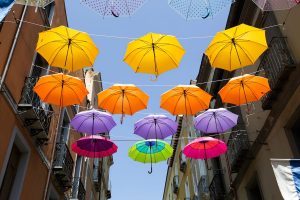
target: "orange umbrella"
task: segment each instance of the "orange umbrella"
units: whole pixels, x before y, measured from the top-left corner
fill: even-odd
[[[108,111],[113,114],[122,114],[122,118],[123,118],[125,114],[130,115],[132,115],[138,111],[147,108],[147,104],[148,102],[149,96],[133,84],[114,84],[114,85],[98,94],[98,106]]]
[[[78,78],[60,73],[58,74],[48,75],[41,77],[35,86],[33,90],[38,94],[42,101],[52,104],[60,106],[66,106],[76,104],[80,104],[88,93],[87,89],[85,87],[84,83]]]
[[[200,111],[207,109],[209,106],[212,96],[204,91],[198,87],[194,85],[179,85],[161,95],[161,100],[160,107],[170,112],[171,114],[176,115],[194,115]]]
[[[244,74],[246,75],[236,77],[229,80],[229,82],[220,90],[218,94],[220,95],[223,102],[232,104],[237,105],[246,104],[257,101],[268,92],[270,91],[270,87],[267,79],[263,77],[251,75],[249,74]]]

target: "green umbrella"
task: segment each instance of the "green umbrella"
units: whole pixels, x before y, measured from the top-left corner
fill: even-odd
[[[136,143],[130,148],[128,153],[129,157],[136,161],[144,163],[151,163],[151,170],[147,172],[150,174],[152,173],[152,163],[155,163],[166,160],[173,154],[173,148],[167,143],[161,140],[152,139],[146,140],[140,141]]]

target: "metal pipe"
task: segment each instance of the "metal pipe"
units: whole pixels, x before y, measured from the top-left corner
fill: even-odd
[[[19,37],[20,32],[27,9],[28,6],[26,2],[26,4],[22,12],[21,20],[17,20],[19,21],[18,26],[14,39],[8,58],[1,77],[0,84],[0,91],[1,91],[7,74],[9,67],[9,66],[11,62],[14,51]]]

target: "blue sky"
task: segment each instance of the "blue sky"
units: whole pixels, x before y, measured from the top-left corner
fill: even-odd
[[[174,35],[178,37],[211,36],[224,29],[227,18],[229,7],[224,9],[212,19],[188,21],[182,18],[173,10],[168,5],[168,0],[148,0],[141,9],[129,18],[104,18],[86,7],[80,4],[78,0],[66,0],[69,27],[90,33],[131,37],[136,38],[144,35],[149,32],[153,32]],[[148,113],[167,113],[159,108],[160,95],[171,88],[171,86],[154,87],[144,86],[140,88],[149,94],[150,98],[147,110],[144,110],[131,117],[126,116],[123,125],[119,124],[120,115],[114,117],[118,124],[111,132],[111,136],[118,146],[118,151],[114,156],[114,164],[111,168],[110,178],[112,186],[112,200],[160,200],[162,197],[166,175],[167,166],[166,162],[155,164],[151,176],[147,172],[150,168],[149,164],[144,164],[132,161],[127,155],[128,148],[135,143],[132,141],[119,141],[123,139],[132,139],[137,140],[142,139],[132,134],[134,122],[145,116]],[[201,39],[179,40],[186,50],[186,53],[178,69],[173,70],[161,75],[156,82],[150,81],[151,77],[145,74],[135,74],[130,67],[122,61],[129,39],[122,39],[99,37],[92,37],[94,41],[100,50],[100,53],[94,66],[96,71],[101,71],[103,82],[122,83],[131,83],[139,85],[168,85],[189,84],[190,80],[196,78],[203,53],[211,39]],[[103,83],[104,88],[111,86],[111,84]],[[168,116],[175,119],[175,117],[168,115]]]

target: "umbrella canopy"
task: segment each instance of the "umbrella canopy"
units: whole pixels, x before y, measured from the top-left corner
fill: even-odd
[[[16,3],[19,4],[26,5],[26,4],[30,6],[41,7],[43,8],[49,4],[55,1],[53,0],[16,0]]]
[[[118,148],[113,142],[108,139],[104,137],[95,135],[91,135],[91,136],[81,138],[72,144],[71,148],[73,152],[77,153],[79,155],[92,158],[98,158],[110,156],[116,152]]]
[[[223,154],[227,151],[227,146],[223,141],[210,137],[201,137],[194,140],[184,147],[183,152],[183,154],[187,157],[195,159],[207,159],[217,157]]]
[[[114,84],[114,85],[98,94],[98,106],[108,111],[113,114],[132,115],[138,111],[147,108],[147,104],[148,102],[149,96],[133,84]]]
[[[257,101],[268,92],[270,91],[270,87],[267,79],[263,77],[246,74],[245,75],[236,77],[229,80],[229,82],[220,90],[218,94],[219,94],[223,102],[228,103],[234,104],[235,105],[248,104],[248,103]]]
[[[209,45],[205,52],[209,59],[210,63],[213,67],[221,68],[230,71],[232,71],[242,67],[254,64],[257,59],[268,47],[265,34],[265,30],[260,29],[250,26],[243,24],[240,25],[221,32],[218,32]]]
[[[195,118],[194,123],[196,129],[206,133],[219,133],[226,132],[237,124],[238,117],[239,116],[223,108],[218,108],[220,109],[209,109]]]
[[[164,115],[149,115],[144,118],[138,121],[134,124],[134,134],[136,134],[144,138],[145,139],[163,139],[167,137],[176,133],[178,124],[174,121]]]
[[[107,16],[112,16],[116,17],[123,16],[130,16],[134,14],[138,9],[142,7],[142,5],[147,1],[145,0],[81,0],[80,2],[96,12],[102,16],[103,18]]]
[[[151,163],[151,170],[147,173],[152,173],[152,163],[155,163],[166,160],[173,155],[173,148],[167,143],[161,140],[157,140],[151,139],[149,140],[140,141],[136,143],[129,149],[128,153],[129,157],[136,161],[144,163]]]
[[[52,104],[60,106],[67,106],[75,104],[80,104],[88,93],[87,89],[86,89],[84,84],[79,78],[67,75],[60,73],[57,74],[47,75],[40,78],[33,89],[38,95],[42,101]]]
[[[74,118],[72,119],[71,124],[76,130],[76,131],[89,134],[95,134],[109,132],[116,124],[112,117],[109,113],[98,111],[94,109],[90,110],[81,112],[76,114]]]
[[[261,10],[266,11],[284,10],[289,9],[299,4],[300,2],[300,0],[252,0]]]
[[[159,34],[155,33],[148,33],[148,34],[140,38],[129,43],[124,57],[124,61],[137,73],[141,73],[154,74],[156,77],[165,72],[178,67],[180,62],[182,58],[185,53],[185,51],[175,36]]]
[[[37,52],[44,57],[51,66],[58,67],[72,71],[80,70],[85,67],[93,66],[94,62],[99,51],[94,43],[87,33],[81,32],[64,26],[61,26],[39,33],[39,38],[36,49]]]
[[[199,112],[208,108],[211,100],[212,96],[204,91],[198,87],[194,85],[179,85],[161,95],[160,106],[162,108],[170,112],[171,114],[176,115],[194,115]]]
[[[185,19],[188,20],[197,19],[201,19],[211,18],[223,8],[229,5],[231,5],[232,1],[233,0],[169,0],[169,6],[173,9]]]

